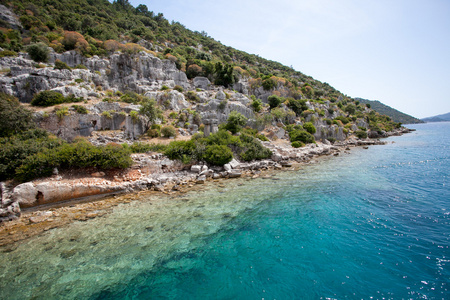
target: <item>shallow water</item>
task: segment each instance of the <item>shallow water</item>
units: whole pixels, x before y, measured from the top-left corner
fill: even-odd
[[[408,135],[387,139],[396,142],[383,146],[374,146],[366,150],[360,148],[352,150],[352,154],[329,158],[300,170],[281,172],[271,179],[246,180],[242,179],[225,181],[226,187],[207,185],[204,191],[189,193],[183,197],[155,196],[141,196],[131,203],[117,206],[112,213],[86,222],[77,222],[23,242],[11,253],[0,253],[0,299],[264,299],[341,299],[345,298],[402,299],[448,299],[450,275],[450,208],[449,171],[450,123],[411,125],[419,130]]]

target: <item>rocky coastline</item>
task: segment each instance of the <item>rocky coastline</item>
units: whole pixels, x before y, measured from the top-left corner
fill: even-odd
[[[210,166],[206,164],[184,165],[180,162],[170,160],[162,154],[156,153],[134,154],[132,159],[136,162],[132,168],[119,172],[94,172],[86,176],[86,173],[75,174],[71,173],[60,174],[56,172],[52,177],[31,181],[12,187],[4,183],[1,184],[2,206],[0,210],[0,246],[9,245],[5,251],[11,248],[14,243],[74,221],[84,221],[104,215],[108,210],[117,205],[132,200],[135,193],[150,192],[176,196],[202,187],[203,183],[224,184],[226,179],[243,177],[251,179],[265,176],[269,172],[294,169],[314,162],[320,157],[337,156],[350,153],[351,148],[360,146],[366,148],[372,145],[385,145],[386,141],[375,139],[368,139],[362,140],[350,138],[350,139],[332,144],[319,142],[300,148],[294,148],[286,141],[280,140],[276,142],[263,142],[264,146],[272,150],[273,154],[270,159],[246,163],[242,163],[234,159],[229,163],[221,167]],[[389,133],[389,135],[399,135],[412,131],[406,128]]]

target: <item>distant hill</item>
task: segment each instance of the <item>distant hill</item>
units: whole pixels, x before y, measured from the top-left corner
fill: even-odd
[[[355,100],[357,100],[364,104],[370,104],[370,107],[379,113],[391,117],[394,122],[400,122],[403,124],[410,124],[423,123],[424,121],[401,112],[376,100],[375,101],[359,98],[355,98]]]
[[[423,117],[422,121],[427,122],[441,122],[450,121],[450,113],[445,113],[447,114],[443,114],[430,117],[424,118]]]

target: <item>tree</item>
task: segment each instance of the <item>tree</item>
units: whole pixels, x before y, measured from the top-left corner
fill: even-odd
[[[240,131],[247,122],[247,118],[246,118],[241,114],[235,111],[232,111],[229,115],[227,122],[224,128],[235,134]]]
[[[39,62],[45,62],[48,60],[49,54],[49,50],[47,46],[43,42],[39,43],[33,44],[27,47],[27,51],[30,56],[34,61]]]
[[[316,133],[316,129],[314,125],[310,122],[306,122],[303,126],[304,129],[311,134],[312,134]]]
[[[7,137],[35,127],[35,124],[32,119],[32,113],[21,106],[19,102],[15,97],[2,93],[0,93],[0,137]]]
[[[147,118],[147,122],[145,125],[147,131],[150,127],[150,126],[162,113],[161,109],[158,107],[156,101],[152,99],[145,97],[142,102],[141,106],[140,113],[141,114]]]
[[[281,98],[275,95],[272,95],[268,97],[268,102],[270,106],[271,109],[278,107],[281,103],[282,102]]]

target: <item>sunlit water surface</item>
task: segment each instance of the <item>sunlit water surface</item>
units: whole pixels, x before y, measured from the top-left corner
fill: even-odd
[[[389,145],[354,149],[351,154],[328,158],[297,171],[281,172],[271,179],[228,180],[225,188],[207,184],[204,191],[189,193],[182,197],[144,196],[131,203],[118,206],[108,215],[85,222],[77,222],[23,242],[12,252],[0,253],[0,299],[328,299],[450,299],[450,215],[450,191],[449,187],[450,163],[450,123],[410,125],[418,130],[414,133],[388,139]]]

